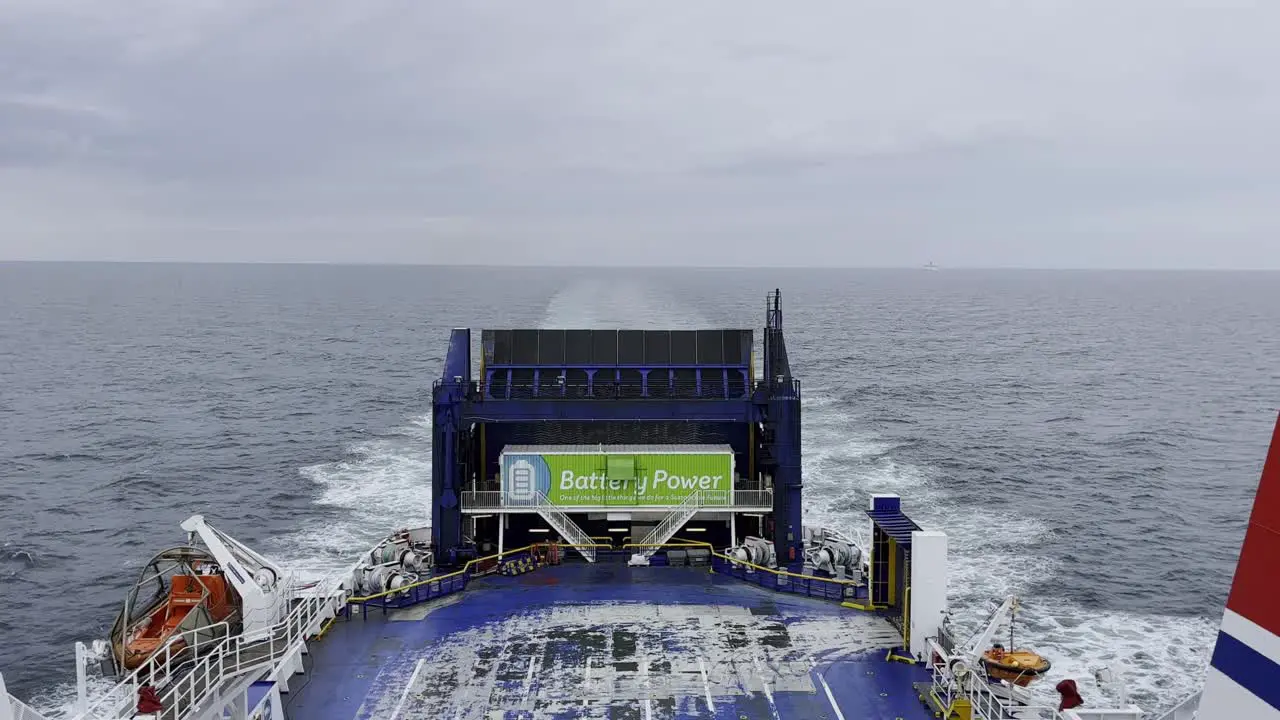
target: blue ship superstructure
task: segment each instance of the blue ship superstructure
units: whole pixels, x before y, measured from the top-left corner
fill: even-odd
[[[629,446],[714,445],[731,448],[738,477],[732,490],[768,490],[764,533],[771,538],[779,564],[795,571],[803,565],[800,386],[791,373],[782,326],[780,292],[770,296],[763,342],[763,378],[755,378],[752,330],[486,330],[481,333],[479,377],[473,377],[471,330],[453,330],[443,376],[435,385],[433,403],[432,539],[438,564],[454,568],[495,543],[499,518],[516,543],[529,539],[528,512],[494,516],[482,502],[500,490],[500,462],[503,449],[514,446]],[[572,513],[572,519],[590,536],[607,537],[609,520],[596,513]],[[758,494],[749,509],[760,511]]]
[[[802,522],[800,387],[787,360],[779,292],[769,296],[758,374],[751,330],[507,330],[452,330],[443,374],[434,386],[431,526],[399,529],[329,577],[305,581],[194,515],[181,525],[188,534],[177,556],[199,558],[148,577],[148,604],[126,603],[111,640],[77,645],[78,698],[68,715],[75,720],[253,718],[324,720],[431,718],[774,718],[1140,720],[1139,708],[1085,709],[1071,683],[1058,706],[1027,689],[1051,664],[1030,649],[1001,647],[998,632],[1018,612],[1017,598],[1007,598],[972,638],[957,644],[947,621],[947,537],[913,523],[896,494],[872,494],[863,528],[806,528]],[[141,665],[116,662],[153,628],[164,627],[162,646]],[[237,612],[224,622],[204,612],[201,586],[224,588]],[[45,720],[45,716],[7,695],[0,678],[0,720]],[[110,690],[90,694],[88,676],[98,664],[114,680]]]

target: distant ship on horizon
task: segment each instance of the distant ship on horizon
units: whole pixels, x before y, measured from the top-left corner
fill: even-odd
[[[932,262],[928,262],[923,268],[924,270],[929,271],[939,271],[941,268]]]

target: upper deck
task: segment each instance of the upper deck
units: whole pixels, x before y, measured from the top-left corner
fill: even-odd
[[[752,330],[541,330],[483,330],[481,335],[482,357],[480,389],[484,400],[549,398],[610,400],[642,399],[663,400],[749,400],[753,382]]]

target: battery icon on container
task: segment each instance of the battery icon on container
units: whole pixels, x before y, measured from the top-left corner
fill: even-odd
[[[533,467],[529,461],[521,459],[511,464],[510,479],[508,490],[508,501],[512,502],[531,501],[535,494],[535,488]]]

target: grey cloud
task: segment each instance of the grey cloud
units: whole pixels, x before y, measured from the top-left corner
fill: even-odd
[[[1280,148],[1272,137],[1280,106],[1270,75],[1280,56],[1272,38],[1280,7],[1239,5],[1203,12],[1158,2],[1045,4],[963,3],[924,8],[832,2],[800,12],[765,3],[654,6],[616,3],[315,3],[291,0],[96,3],[89,0],[10,0],[0,11],[0,257],[53,257],[473,262],[476,244],[511,262],[628,262],[636,242],[673,262],[751,264],[786,238],[786,264],[1113,264],[1280,265],[1271,207],[1280,206]]]

